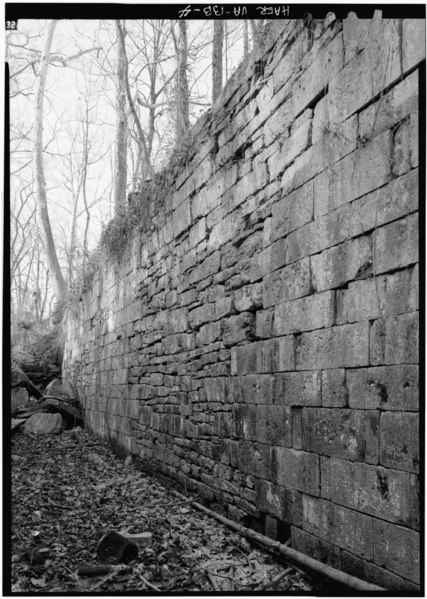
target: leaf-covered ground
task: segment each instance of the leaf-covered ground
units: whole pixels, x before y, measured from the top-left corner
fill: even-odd
[[[250,544],[245,538],[182,501],[154,477],[148,476],[116,456],[108,446],[81,429],[77,428],[58,435],[27,436],[18,432],[12,439],[12,592],[66,592],[100,593],[104,591],[137,593],[178,592],[260,591],[264,589],[291,592],[308,592],[314,590],[309,576],[293,566]],[[113,566],[108,574],[88,577],[77,574],[79,567],[97,565],[96,556],[97,545],[104,534],[112,530],[123,533],[152,532],[152,545],[140,550],[137,559],[126,565]],[[285,574],[278,584],[271,585],[272,579]]]

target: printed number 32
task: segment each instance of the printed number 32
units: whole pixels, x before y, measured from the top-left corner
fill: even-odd
[[[6,29],[9,30],[16,30],[17,28],[17,22],[16,20],[12,20],[10,21],[6,21]]]

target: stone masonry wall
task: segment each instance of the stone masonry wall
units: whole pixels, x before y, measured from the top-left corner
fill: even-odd
[[[264,58],[243,63],[226,87],[211,116],[196,125],[197,148],[190,163],[177,178],[161,214],[154,218],[149,235],[137,231],[121,262],[100,268],[93,286],[68,312],[64,376],[75,381],[83,399],[89,428],[139,458],[143,468],[164,473],[234,519],[283,541],[290,538],[293,547],[363,579],[394,589],[414,589],[419,582],[418,317],[418,75],[424,58],[424,20],[385,20],[378,11],[371,20],[360,20],[352,13],[343,21],[273,21]]]

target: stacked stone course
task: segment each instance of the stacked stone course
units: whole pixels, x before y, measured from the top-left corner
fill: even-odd
[[[418,73],[424,58],[424,20],[384,20],[378,10],[371,20],[360,20],[351,12],[344,21],[315,21],[310,28],[298,21],[273,21],[262,60],[245,62],[230,80],[211,114],[196,125],[197,148],[165,200],[165,210],[153,218],[151,233],[136,232],[120,263],[101,267],[91,288],[68,312],[64,376],[75,380],[83,399],[88,426],[97,434],[139,457],[144,468],[164,473],[242,523],[284,541],[290,538],[293,547],[354,575],[395,590],[415,589],[419,583],[418,252]]]

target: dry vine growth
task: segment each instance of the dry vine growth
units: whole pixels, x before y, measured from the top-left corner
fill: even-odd
[[[12,495],[13,499],[12,544],[12,592],[145,592],[190,591],[208,592],[217,591],[313,591],[310,577],[291,565],[252,545],[238,534],[192,508],[188,502],[179,501],[172,493],[155,479],[140,472],[130,464],[116,457],[106,445],[78,427],[57,436],[29,436],[19,433],[14,436],[12,451]],[[97,576],[84,576],[78,569],[96,565],[96,548],[103,534],[112,530],[128,534],[146,532],[152,532],[152,544],[139,550],[139,556],[128,564],[120,564]]]

